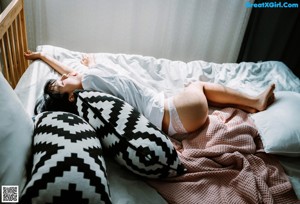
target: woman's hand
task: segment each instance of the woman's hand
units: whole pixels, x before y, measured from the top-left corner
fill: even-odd
[[[83,54],[82,58],[80,62],[82,64],[88,68],[94,65],[95,65],[95,61],[94,56],[93,54]]]
[[[47,64],[56,71],[62,75],[63,74],[75,72],[75,70],[65,65],[59,61],[52,57],[52,56],[45,52],[33,52],[29,50],[27,50],[24,54],[25,59],[30,60],[42,60],[43,62]]]
[[[25,53],[24,51],[24,55],[25,59],[30,60],[32,60],[41,59],[42,55],[42,53],[40,52],[33,52],[29,50],[28,49]]]

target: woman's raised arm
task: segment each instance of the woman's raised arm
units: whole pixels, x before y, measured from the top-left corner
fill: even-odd
[[[24,57],[28,60],[35,60],[39,59],[43,61],[49,65],[49,66],[62,75],[65,74],[67,74],[75,71],[75,70],[71,68],[66,66],[57,60],[50,56],[46,53],[40,52],[33,52],[29,50],[25,52],[24,53]]]

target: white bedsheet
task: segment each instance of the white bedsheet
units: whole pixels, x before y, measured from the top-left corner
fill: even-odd
[[[186,63],[181,61],[174,61],[166,59],[157,59],[152,57],[137,55],[116,54],[104,53],[95,53],[93,55],[97,64],[104,69],[108,69],[115,70],[116,73],[121,73],[130,77],[142,84],[158,91],[164,91],[167,97],[177,92],[191,82],[200,80],[222,84],[255,96],[271,83],[276,83],[276,91],[286,90],[300,92],[300,80],[290,71],[286,65],[281,62],[275,61],[271,61],[256,63],[230,63],[218,64],[199,60]],[[43,62],[35,61],[28,69],[21,79],[16,88],[16,92],[24,103],[26,109],[32,116],[34,104],[36,99],[42,92],[42,88],[45,82],[45,79],[58,77],[58,75]],[[45,45],[43,46],[38,46],[37,50],[41,51],[45,51],[66,65],[71,67],[78,71],[82,72],[87,68],[79,63],[85,53],[72,51],[54,46]]]
[[[280,62],[274,61],[255,63],[242,63],[238,64],[232,63],[218,64],[199,60],[186,63],[181,61],[173,61],[166,59],[158,59],[151,57],[136,55],[101,53],[95,53],[93,55],[97,64],[102,68],[115,70],[116,73],[121,73],[131,77],[139,83],[152,88],[158,92],[163,91],[167,97],[179,91],[191,82],[200,80],[222,84],[247,93],[251,95],[256,95],[270,84],[275,82],[276,86],[275,91],[283,91],[281,90],[300,92],[300,80],[290,71],[286,65]],[[44,63],[40,61],[34,61],[29,67],[20,80],[15,90],[23,103],[25,108],[29,114],[33,116],[33,112],[36,99],[42,94],[44,84],[46,79],[59,77],[56,73]],[[164,203],[163,199],[156,192],[143,182],[136,179],[123,177],[118,186],[116,178],[118,178],[125,172],[121,173],[117,166],[112,165],[108,162],[108,168],[112,174],[109,178],[111,185],[112,196],[114,203],[121,202],[116,195],[131,194],[132,203],[138,203],[148,198],[154,203]],[[85,53],[71,51],[62,48],[46,45],[37,47],[37,51],[45,51],[66,65],[71,67],[81,72],[88,68],[79,63]],[[291,180],[294,186],[295,190],[299,189],[299,184],[300,172],[299,175],[292,175]],[[142,194],[140,190],[141,188],[148,193]],[[130,192],[125,191],[130,186]],[[119,175],[116,177],[112,175]]]

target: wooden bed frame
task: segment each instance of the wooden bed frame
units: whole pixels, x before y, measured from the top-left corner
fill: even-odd
[[[18,81],[29,65],[29,62],[23,57],[23,53],[27,50],[27,39],[25,18],[24,11],[24,0],[12,0],[10,4],[6,8],[0,15],[0,47],[1,57],[0,70],[4,76],[14,89]]]

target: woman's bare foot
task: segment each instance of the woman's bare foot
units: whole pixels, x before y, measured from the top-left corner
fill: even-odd
[[[82,64],[88,67],[90,67],[94,65],[95,63],[94,56],[91,54],[84,54],[82,58],[81,63]]]
[[[257,97],[258,102],[257,103],[255,107],[257,110],[258,111],[262,111],[264,110],[275,101],[274,90],[275,88],[275,84],[272,84],[263,92],[259,95]]]

